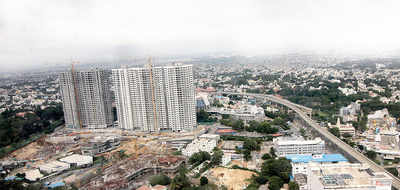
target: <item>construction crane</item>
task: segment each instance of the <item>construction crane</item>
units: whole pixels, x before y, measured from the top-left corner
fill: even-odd
[[[153,113],[154,116],[153,117],[154,126],[155,130],[159,131],[158,125],[158,121],[156,109],[155,96],[155,92],[153,78],[153,72],[152,67],[153,67],[151,63],[151,57],[149,57],[148,61],[148,65],[150,81],[150,85],[152,96]]]

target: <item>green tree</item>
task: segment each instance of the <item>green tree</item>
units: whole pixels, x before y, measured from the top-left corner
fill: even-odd
[[[277,155],[275,153],[275,149],[272,147],[271,146],[269,153],[273,158],[277,157]]]
[[[247,149],[244,149],[243,152],[244,159],[247,161],[251,160],[252,156],[251,155],[251,151]]]
[[[342,136],[345,138],[349,138],[353,136],[349,133],[344,133]]]
[[[201,110],[196,113],[197,117],[197,122],[210,122],[215,120],[211,118],[210,118],[209,114],[204,110]]]
[[[260,146],[257,141],[256,141],[252,139],[246,139],[243,144],[243,149],[246,149],[251,151],[260,150]]]
[[[163,174],[159,174],[161,175],[156,175],[151,177],[149,181],[152,186],[157,185],[169,185],[171,183],[171,179],[167,176]]]
[[[239,130],[240,131],[244,129],[244,124],[243,120],[235,120],[233,123],[232,128],[236,130]]]
[[[301,128],[300,131],[301,136],[305,137],[306,132],[304,128]]]
[[[265,153],[262,157],[263,160],[267,160],[272,158],[271,155],[270,155],[267,153]]]
[[[370,150],[366,152],[367,157],[371,159],[371,160],[375,160],[377,156],[377,153],[374,151]]]
[[[207,184],[208,184],[208,178],[204,176],[203,175],[200,179],[200,185],[203,186]]]
[[[395,176],[399,176],[398,170],[395,168],[387,168],[386,170],[388,171]]]
[[[298,184],[296,182],[290,181],[288,185],[289,185],[289,190],[299,190],[300,188]]]
[[[211,158],[211,156],[208,152],[202,151],[195,153],[189,158],[189,163],[193,165],[199,165],[204,162],[204,161],[212,159]]]
[[[261,173],[263,176],[267,176],[269,177],[273,176],[277,176],[282,179],[285,183],[289,182],[289,177],[292,170],[292,165],[291,167],[290,161],[285,158],[281,158],[277,159],[272,159],[265,161],[262,165],[261,169]]]
[[[340,135],[339,128],[335,127],[331,127],[333,128],[329,128],[329,132],[336,136],[336,137],[340,138]]]
[[[284,183],[280,177],[277,176],[273,176],[269,178],[269,190],[280,190],[281,186],[282,188],[283,183]]]
[[[264,176],[260,175],[254,177],[254,181],[258,183],[259,184],[266,184],[268,182],[268,178]]]
[[[210,163],[210,167],[213,167],[221,164],[222,163],[223,151],[217,148],[216,147],[213,151],[213,155],[212,155]]]
[[[178,170],[178,173],[171,182],[169,190],[181,190],[186,188],[190,188],[191,186],[191,184],[188,177],[186,176],[187,172],[187,168],[183,165],[181,165]]]

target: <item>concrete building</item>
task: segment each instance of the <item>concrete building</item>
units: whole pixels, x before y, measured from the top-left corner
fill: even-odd
[[[224,166],[228,165],[231,161],[232,159],[232,155],[229,153],[224,153],[223,158],[222,156],[222,161],[221,162],[223,166]]]
[[[300,173],[308,175],[307,174],[308,170],[308,166],[312,163],[315,165],[321,164],[320,165],[326,164],[339,163],[345,163],[349,161],[342,155],[340,154],[332,154],[312,155],[305,155],[297,154],[295,155],[287,155],[286,158],[291,161],[292,169],[292,176],[296,176],[295,175]]]
[[[119,127],[123,129],[132,130],[138,130],[150,132],[154,132],[162,130],[170,130],[175,131],[192,130],[196,125],[196,113],[195,94],[193,82],[193,76],[192,65],[183,65],[177,64],[173,66],[138,68],[124,68],[112,70],[112,75],[115,91],[116,103]]]
[[[191,143],[187,145],[185,149],[182,150],[182,154],[189,157],[195,153],[202,151],[203,151],[207,152],[211,154],[213,150],[217,145],[219,139],[219,135],[213,135],[206,134],[202,135],[198,138],[194,139]]]
[[[66,170],[70,168],[70,165],[67,163],[62,162],[58,161],[55,160],[45,164],[40,165],[39,167],[40,171],[41,171],[48,174],[55,172],[60,172]]]
[[[64,158],[60,159],[60,161],[70,164],[71,167],[85,167],[89,166],[93,164],[93,157],[91,156],[75,154],[68,156]]]
[[[205,110],[209,108],[210,106],[210,104],[208,94],[203,92],[200,92],[196,94],[196,111]]]
[[[345,107],[340,108],[339,113],[340,116],[343,117],[347,115],[356,115],[360,112],[360,108],[361,108],[359,103],[355,102],[352,102],[352,103]]]
[[[392,178],[388,174],[384,173],[373,172],[371,169],[360,164],[355,164],[346,163],[342,164],[334,164],[318,165],[313,167],[309,167],[309,170],[307,178],[307,189],[312,190],[316,189],[321,190],[335,189],[336,190],[391,190],[392,186]]]
[[[65,122],[67,127],[76,128],[105,128],[111,126],[113,121],[112,106],[112,98],[110,88],[110,76],[108,72],[95,69],[97,70],[83,71],[76,71],[64,72],[59,75],[60,90],[62,99]]]
[[[197,138],[204,139],[215,140],[217,143],[220,139],[220,135],[214,134],[203,134],[201,135]]]
[[[274,147],[276,151],[276,153],[279,157],[283,157],[287,155],[294,154],[323,154],[325,151],[325,141],[321,140],[320,138],[316,138],[313,140],[304,140],[303,138],[299,137],[292,138],[284,137],[273,138]]]
[[[26,179],[32,182],[40,180],[43,176],[44,177],[40,172],[39,169],[30,169],[32,170],[25,171],[25,179]]]
[[[96,137],[89,142],[81,146],[81,151],[83,155],[94,156],[94,155],[110,151],[115,149],[120,146],[120,138],[116,137]]]
[[[299,185],[299,190],[306,190],[308,189],[307,184],[307,175],[300,173],[297,174],[292,177],[294,177],[294,181]]]
[[[339,117],[337,120],[337,121],[336,125],[332,125],[328,124],[331,125],[328,127],[337,127],[339,130],[340,135],[342,136],[347,133],[348,134],[352,135],[350,136],[355,136],[355,129],[351,123],[343,124],[341,124],[340,119]]]
[[[387,109],[385,107],[384,109],[375,111],[374,113],[368,115],[368,121],[367,125],[369,129],[374,129],[379,128],[379,130],[389,130],[396,127],[396,118],[390,116],[390,115]]]
[[[222,115],[230,115],[233,119],[246,121],[246,122],[254,120],[260,121],[264,119],[265,117],[264,109],[261,107],[254,105],[241,105],[238,109],[234,109],[226,108],[223,107],[219,108],[214,107],[207,111],[208,113]]]

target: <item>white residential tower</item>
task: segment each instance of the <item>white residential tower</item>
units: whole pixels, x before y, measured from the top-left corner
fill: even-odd
[[[150,66],[142,68],[124,68],[112,70],[112,76],[114,87],[119,127],[123,129],[132,130],[138,130],[150,132],[154,132],[162,130],[170,130],[174,131],[191,130],[196,124],[195,101],[195,95],[193,81],[193,71],[191,65],[187,65],[175,64],[174,66],[154,67]]]

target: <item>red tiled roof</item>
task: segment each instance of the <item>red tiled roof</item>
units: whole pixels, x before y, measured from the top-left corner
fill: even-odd
[[[235,133],[238,131],[231,129],[220,129],[215,132],[217,133]]]

